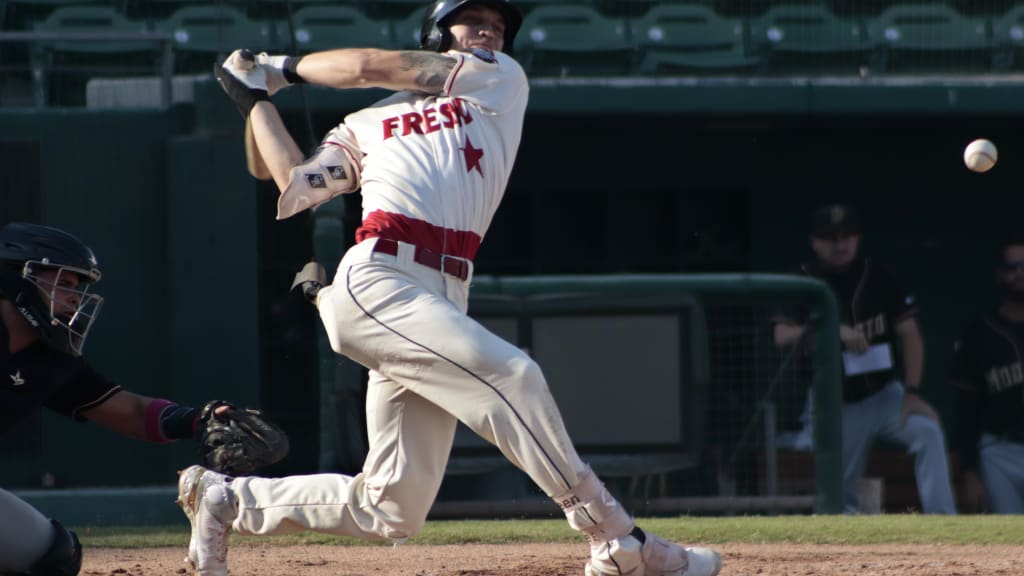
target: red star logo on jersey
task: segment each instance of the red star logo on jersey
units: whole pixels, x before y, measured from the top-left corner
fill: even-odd
[[[464,153],[467,172],[468,172],[474,169],[482,176],[483,176],[480,160],[484,154],[483,150],[474,147],[468,136],[466,138],[466,146],[460,148]]]

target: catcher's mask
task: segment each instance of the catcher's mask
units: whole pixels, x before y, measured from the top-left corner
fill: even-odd
[[[472,4],[478,4],[488,6],[502,14],[505,24],[503,52],[511,55],[514,39],[521,26],[523,17],[520,11],[506,0],[437,0],[432,8],[427,12],[421,29],[420,40],[420,45],[422,49],[440,52],[445,52],[451,47],[452,37],[449,29],[451,18],[459,9]]]
[[[35,224],[12,222],[0,229],[0,296],[11,301],[26,320],[39,331],[44,341],[53,348],[75,355],[80,355],[87,335],[102,306],[103,297],[88,292],[91,285],[100,280],[101,274],[94,252],[82,242],[70,234],[59,229]]]

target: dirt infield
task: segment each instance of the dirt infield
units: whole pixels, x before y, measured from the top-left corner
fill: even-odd
[[[397,548],[376,546],[234,546],[229,556],[232,576],[573,576],[581,574],[586,555],[585,544],[518,544],[514,545],[402,546]],[[715,546],[723,555],[725,565],[721,575],[792,576],[988,576],[1021,574],[1024,559],[1024,548],[1011,546],[897,545],[857,546],[774,544],[722,544]],[[186,574],[183,549],[153,548],[149,549],[87,549],[81,574],[91,576],[149,576]]]

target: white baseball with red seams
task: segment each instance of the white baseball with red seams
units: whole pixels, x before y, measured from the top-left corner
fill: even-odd
[[[964,151],[964,164],[972,171],[981,173],[989,170],[994,167],[998,159],[998,154],[996,146],[989,140],[985,139],[977,139],[968,144]]]

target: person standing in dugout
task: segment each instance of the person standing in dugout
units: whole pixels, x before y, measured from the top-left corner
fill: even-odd
[[[801,273],[825,281],[835,293],[840,315],[840,338],[843,348],[843,398],[842,415],[844,506],[846,513],[858,512],[858,484],[864,473],[869,452],[877,438],[904,445],[915,460],[915,475],[923,511],[932,514],[956,514],[950,479],[944,435],[934,409],[921,397],[920,388],[924,362],[924,343],[916,320],[917,310],[915,300],[904,291],[890,272],[875,259],[859,256],[861,233],[857,212],[849,205],[835,204],[821,207],[813,214],[810,243],[817,260],[800,265]],[[781,311],[772,318],[775,344],[782,349],[802,343],[807,327],[807,311]],[[897,369],[902,363],[902,375]]]
[[[226,576],[229,531],[249,536],[309,531],[401,543],[421,530],[442,481],[458,420],[492,443],[563,509],[570,526],[587,536],[592,552],[584,572],[590,576],[627,574],[713,576],[722,568],[719,555],[707,548],[685,548],[642,530],[576,453],[538,365],[522,351],[488,331],[466,314],[473,260],[505,190],[520,141],[529,88],[524,71],[509,54],[522,21],[521,13],[505,0],[439,0],[431,6],[423,24],[420,51],[341,49],[293,57],[236,51],[213,71],[251,126],[259,150],[280,191],[278,219],[361,187],[363,218],[354,244],[342,258],[332,284],[316,291],[316,273],[309,276],[304,290],[313,296],[333,349],[370,369],[366,413],[370,449],[359,475],[321,474],[279,478],[229,477],[194,466],[179,475],[179,499],[193,529],[188,558],[200,575]],[[396,93],[345,118],[310,158],[303,158],[268,96],[298,81],[339,89],[379,87]]]
[[[77,238],[60,229],[30,223],[12,222],[0,228],[0,411],[0,437],[10,432],[17,424],[44,407],[78,421],[92,421],[126,437],[159,443],[194,437],[198,410],[166,400],[143,396],[124,390],[93,369],[81,355],[86,338],[104,300],[90,289],[102,276],[94,252]],[[76,534],[40,512],[10,492],[0,489],[0,574],[7,576],[73,576],[79,573],[83,551]]]
[[[961,471],[963,506],[969,512],[991,511],[1000,514],[1024,514],[1024,366],[1021,361],[1024,348],[1024,236],[1009,239],[1000,246],[995,274],[1003,293],[1002,301],[996,309],[977,318],[964,331],[955,348],[952,372],[952,379],[957,401],[959,466]]]

